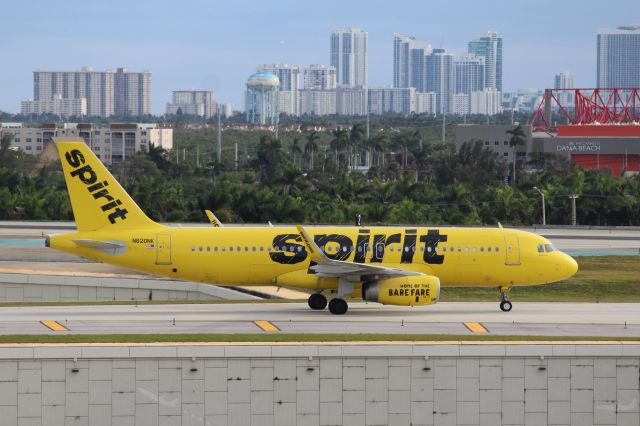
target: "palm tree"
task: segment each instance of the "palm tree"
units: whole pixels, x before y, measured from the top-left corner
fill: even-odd
[[[516,170],[517,154],[516,152],[518,147],[526,145],[526,137],[528,137],[519,123],[515,128],[511,130],[507,130],[506,133],[511,135],[509,143],[510,146],[513,150],[513,183],[515,186],[516,180]]]
[[[299,145],[299,139],[298,137],[294,137],[290,149],[290,151],[293,156],[293,162],[295,166],[297,164],[296,159],[297,155],[302,153],[302,150]]]
[[[348,137],[348,132],[340,127],[336,128],[332,133],[334,137],[331,142],[331,148],[335,151],[335,155],[336,165],[339,172],[340,169],[340,163],[339,154],[345,147],[347,143]]]
[[[305,145],[304,150],[306,154],[310,155],[310,165],[309,170],[313,172],[314,166],[314,155],[316,151],[317,153],[318,148],[318,144],[315,142],[321,137],[317,131],[311,131],[307,136],[307,142]]]
[[[349,160],[354,170],[357,165],[357,160],[362,141],[365,133],[363,123],[354,123],[351,128],[349,132],[350,150]],[[351,154],[353,154],[353,162],[351,156],[352,158]]]

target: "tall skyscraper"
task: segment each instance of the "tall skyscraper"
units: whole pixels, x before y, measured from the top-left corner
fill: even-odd
[[[194,115],[209,118],[214,115],[217,110],[212,91],[200,90],[182,90],[178,91],[173,91],[173,96],[172,103],[168,103],[166,110],[167,114],[177,114],[180,110],[183,114]]]
[[[635,88],[640,87],[640,25],[633,25],[631,26],[622,26],[615,29],[604,29],[599,31],[597,38],[597,86],[601,88]]]
[[[96,71],[89,67],[82,67],[80,71],[34,71],[34,102],[48,103],[57,99],[63,99],[75,102],[86,98],[86,115],[108,117],[114,114],[114,94],[115,76],[112,71]],[[45,111],[53,113],[55,111]]]
[[[349,87],[360,86],[366,87],[368,79],[368,33],[363,31],[359,28],[344,28],[335,30],[331,33],[330,44],[330,65],[336,68],[337,74],[337,83],[341,85]]]
[[[126,68],[118,68],[115,77],[115,97],[114,102],[116,115],[125,115],[139,116],[151,114],[151,73],[147,71],[141,72],[131,72]]]
[[[502,51],[502,37],[496,32],[488,31],[468,44],[468,52],[485,58],[485,88],[493,89],[502,93],[503,82]]]
[[[328,67],[315,64],[305,67],[303,71],[304,85],[304,90],[329,90],[336,89],[337,78],[336,77],[336,68],[332,66]]]
[[[556,75],[555,74],[554,83],[554,88],[558,89],[562,89],[573,88],[574,86],[573,78],[572,74],[568,71],[563,71]]]
[[[454,60],[455,74],[455,93],[462,93],[470,96],[474,92],[483,90],[485,86],[485,61],[484,57],[480,57],[472,54],[463,54],[461,57]]]
[[[436,92],[436,109],[438,114],[453,112],[454,76],[453,55],[447,52],[443,49],[434,49],[431,55],[427,56],[426,61],[427,78],[426,79],[426,88],[425,92]]]
[[[297,65],[279,64],[265,64],[257,67],[257,72],[270,72],[274,74],[278,77],[280,83],[279,92],[280,105],[279,109],[281,113],[285,113],[289,115],[296,116],[300,115],[299,108],[299,91],[300,69]]]
[[[416,40],[413,36],[405,36],[398,34],[394,34],[394,56],[393,69],[394,87],[399,88],[412,87],[416,88],[419,92],[425,92],[426,76],[425,70],[426,62],[426,56],[432,53],[432,48],[430,44]]]

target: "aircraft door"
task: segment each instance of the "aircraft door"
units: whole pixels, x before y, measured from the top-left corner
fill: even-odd
[[[517,234],[509,231],[504,231],[506,258],[505,265],[520,265],[520,257],[519,242]]]
[[[161,265],[168,265],[172,264],[171,251],[171,236],[168,234],[158,234],[156,240],[156,264]]]

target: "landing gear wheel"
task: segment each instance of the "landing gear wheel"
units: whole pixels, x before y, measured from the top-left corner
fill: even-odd
[[[500,308],[503,312],[507,312],[511,311],[512,307],[511,301],[505,300],[500,303]]]
[[[348,306],[346,301],[340,298],[333,298],[329,303],[329,311],[333,314],[338,315],[342,315],[346,313],[348,309]]]
[[[319,293],[313,293],[308,299],[308,304],[311,309],[316,310],[322,310],[326,308],[327,304],[327,299],[323,294]]]

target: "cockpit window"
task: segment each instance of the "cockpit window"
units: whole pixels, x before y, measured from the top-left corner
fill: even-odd
[[[556,250],[557,250],[555,246],[551,244],[545,244],[544,247],[546,252],[552,252]]]
[[[537,247],[537,251],[538,253],[542,253],[546,250],[544,250],[544,245],[542,244],[538,244]]]

